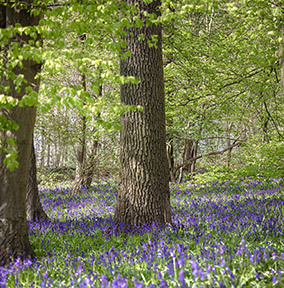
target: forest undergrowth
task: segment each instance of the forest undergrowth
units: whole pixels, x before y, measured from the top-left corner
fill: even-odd
[[[283,235],[284,223],[284,185],[276,179],[265,181],[251,179],[234,182],[219,182],[196,185],[186,182],[179,185],[171,185],[171,200],[173,219],[173,224],[162,229],[155,224],[123,234],[108,227],[113,227],[112,217],[114,212],[117,193],[117,183],[101,183],[93,186],[88,190],[82,190],[79,194],[71,196],[69,188],[45,188],[40,191],[43,206],[51,220],[46,222],[29,222],[30,240],[37,257],[34,261],[28,260],[23,261],[18,260],[6,267],[0,269],[0,287],[142,287],[284,287],[284,239]]]

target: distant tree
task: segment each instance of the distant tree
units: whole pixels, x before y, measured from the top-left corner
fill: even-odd
[[[49,219],[47,215],[43,209],[40,201],[38,185],[37,180],[37,176],[36,157],[35,152],[34,145],[32,142],[32,146],[30,158],[29,171],[27,190],[26,199],[26,217],[28,221],[33,220],[40,220],[40,221]]]
[[[134,18],[132,27],[125,28],[126,35],[122,38],[126,43],[125,51],[129,50],[132,56],[125,59],[121,59],[120,66],[121,75],[126,77],[133,76],[141,81],[137,84],[129,83],[121,85],[121,102],[128,105],[141,105],[144,111],[128,111],[123,113],[121,117],[122,128],[120,138],[120,177],[118,197],[114,218],[116,224],[123,223],[127,226],[139,226],[156,222],[162,225],[171,222],[171,217],[169,183],[169,172],[166,152],[165,107],[164,81],[163,72],[161,33],[161,26],[153,23],[149,23],[150,19],[145,19],[144,15],[159,16],[160,1],[147,1],[127,0],[126,3],[134,9],[137,9]]]
[[[16,105],[11,109],[1,108],[0,114],[10,121],[14,121],[19,127],[18,129],[2,130],[0,136],[3,146],[0,152],[0,261],[0,266],[9,263],[11,259],[11,255],[15,257],[35,256],[29,241],[27,225],[25,204],[28,176],[30,156],[32,145],[32,137],[36,113],[36,109],[30,97],[24,99],[24,95],[29,94],[26,92],[37,92],[39,88],[39,81],[36,76],[40,70],[40,64],[33,59],[36,39],[37,35],[36,30],[31,29],[34,34],[26,33],[13,33],[11,38],[1,44],[1,58],[5,60],[3,65],[6,73],[2,73],[0,80],[0,85],[1,93],[12,97],[23,105]],[[30,13],[32,1],[17,1],[21,6],[16,5],[13,2],[4,4],[3,1],[0,5],[0,17],[1,29],[5,29],[13,28],[17,24],[23,27],[38,25],[41,15],[35,16]],[[14,150],[18,155],[18,168],[14,169],[3,164],[5,158],[9,143],[14,143]],[[26,57],[12,68],[8,66],[13,60],[17,59],[18,51],[28,44],[29,40],[34,41]],[[27,99],[28,103],[22,102]]]

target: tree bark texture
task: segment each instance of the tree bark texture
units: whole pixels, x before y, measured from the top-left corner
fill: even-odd
[[[165,103],[161,36],[161,26],[152,24],[146,27],[145,23],[141,28],[133,27],[126,29],[127,35],[124,39],[126,43],[126,48],[131,51],[132,56],[120,61],[120,71],[122,76],[133,76],[141,80],[139,84],[121,84],[121,102],[128,105],[139,105],[143,107],[143,111],[128,111],[123,113],[121,117],[122,129],[120,135],[120,179],[118,197],[114,218],[115,224],[124,223],[126,227],[147,225],[154,222],[163,225],[171,222],[171,217],[169,183],[169,172],[166,153],[165,108]],[[143,20],[143,12],[159,14],[160,1],[154,1],[148,4],[143,1],[127,0],[127,4],[138,6],[139,16]],[[151,41],[153,35],[157,35],[157,47],[150,47],[148,42]],[[138,35],[145,35],[145,40],[138,40]]]
[[[37,179],[36,157],[36,156],[33,142],[32,141],[32,146],[30,158],[29,171],[27,190],[26,201],[26,215],[27,221],[34,220],[41,220],[39,221],[47,220],[48,218],[47,214],[45,212],[42,207],[40,200]]]
[[[0,150],[0,247],[0,266],[10,263],[11,255],[15,257],[26,257],[35,255],[29,242],[27,225],[26,220],[26,196],[29,166],[30,155],[32,144],[32,137],[36,113],[36,108],[26,106],[22,107],[16,106],[11,110],[1,109],[0,113],[5,115],[8,120],[15,121],[19,126],[19,130],[1,131],[0,137],[6,142],[7,137],[14,138],[17,142],[15,149],[18,155],[19,168],[11,172],[2,164],[5,157],[4,153]],[[1,76],[1,85],[10,87],[10,95],[19,100],[25,95],[25,87],[32,86],[34,90],[38,91],[39,85],[39,80],[34,78],[40,69],[40,65],[28,59],[23,62],[23,69],[15,68],[13,71],[16,76],[22,73],[27,81],[22,87],[20,92],[15,91],[15,85],[11,79],[7,80],[5,76]],[[33,26],[39,23],[40,16],[31,16],[29,12],[23,8],[12,8],[0,4],[1,28],[6,28],[19,22],[23,26]],[[30,38],[26,34],[18,35],[13,36],[9,43],[5,49],[8,49],[11,42],[26,43]],[[7,57],[6,51],[0,51]],[[0,93],[5,93],[1,90]],[[8,61],[6,57],[5,61]]]

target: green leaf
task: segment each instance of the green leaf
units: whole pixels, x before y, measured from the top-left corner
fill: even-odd
[[[3,162],[9,170],[11,172],[15,171],[13,170],[19,167],[19,164],[17,160],[16,159],[18,158],[18,154],[14,151],[11,149],[9,149],[9,153],[6,156]]]
[[[17,143],[16,140],[10,137],[9,136],[6,140],[7,144],[11,146],[16,146]]]
[[[143,22],[138,16],[135,20],[134,24],[136,28],[142,28],[143,24]]]

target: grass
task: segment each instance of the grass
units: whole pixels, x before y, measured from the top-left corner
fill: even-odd
[[[133,231],[126,235],[118,235],[113,231],[106,233],[111,224],[116,200],[117,186],[108,184],[95,185],[89,190],[83,190],[78,196],[70,196],[68,188],[46,188],[40,191],[44,208],[52,220],[44,223],[33,222],[29,223],[30,239],[37,256],[34,262],[27,260],[23,262],[17,260],[9,266],[0,270],[0,287],[210,287],[284,287],[284,239],[283,235],[284,213],[284,185],[272,180],[267,182],[251,180],[240,182],[211,183],[200,186],[185,183],[171,186],[171,197],[174,226],[170,226],[163,230],[154,225]]]

